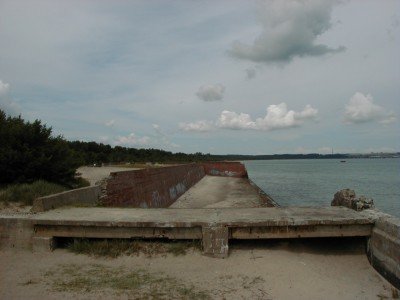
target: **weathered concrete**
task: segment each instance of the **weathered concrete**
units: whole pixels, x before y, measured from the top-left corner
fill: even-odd
[[[169,208],[215,208],[234,207],[238,208],[253,207],[260,207],[273,206],[274,202],[269,198],[260,193],[259,189],[246,178],[220,177],[206,175],[194,186],[175,201]]]
[[[368,258],[372,266],[385,278],[398,289],[400,289],[400,219],[386,216],[381,216],[376,222],[367,246],[367,252]]]
[[[111,173],[110,177],[104,184],[102,191],[101,201],[103,205],[113,207],[130,207],[153,208],[164,208],[170,205],[198,181],[205,176],[204,170],[202,166],[197,164],[180,165],[167,167],[129,171]]]
[[[34,233],[34,228],[32,220],[30,219],[31,215],[25,215],[16,217],[10,216],[0,216],[0,248],[8,248],[31,249],[32,247],[32,240]]]
[[[202,241],[203,249],[203,253],[208,256],[219,258],[225,258],[228,256],[229,246],[228,248],[229,232],[229,228],[225,226],[204,226],[202,229],[203,238]]]
[[[64,208],[47,211],[39,214],[25,215],[18,217],[0,216],[2,245],[9,246],[17,241],[23,246],[32,245],[37,249],[51,249],[53,245],[53,237],[119,238],[157,238],[164,237],[174,239],[202,239],[204,247],[205,254],[217,257],[226,257],[228,250],[228,239],[239,239],[313,237],[364,236],[370,236],[375,218],[368,214],[341,207],[312,208],[308,207],[268,208],[176,209],[145,209],[123,208],[97,208]]]
[[[232,227],[237,226],[247,227],[252,226],[290,226],[333,225],[343,226],[344,225],[372,225],[376,219],[362,212],[357,212],[347,208],[341,207],[283,207],[261,208],[215,208],[193,209],[148,209],[126,208],[107,208],[103,207],[87,208],[75,208],[74,207],[51,210],[40,214],[30,215],[35,224],[52,225],[90,226],[121,227],[182,227],[207,226],[211,224],[218,224],[218,226],[228,226]]]
[[[97,206],[101,190],[99,186],[89,186],[91,187],[86,187],[67,191],[43,197],[38,198],[34,200],[32,208],[32,212],[41,212],[57,208],[64,206]]]

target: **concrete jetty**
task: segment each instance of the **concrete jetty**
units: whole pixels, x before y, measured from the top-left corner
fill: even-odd
[[[35,251],[50,250],[57,246],[57,238],[141,238],[198,239],[202,241],[204,255],[222,258],[229,257],[229,239],[274,239],[330,237],[366,237],[367,254],[372,266],[376,269],[396,287],[400,288],[400,220],[372,209],[358,211],[354,210],[354,201],[335,202],[338,206],[316,207],[280,207],[266,194],[248,179],[247,172],[241,163],[214,163],[181,165],[157,169],[117,172],[97,186],[49,196],[35,200],[32,214],[20,215],[0,215],[0,247],[12,247],[31,248]]]

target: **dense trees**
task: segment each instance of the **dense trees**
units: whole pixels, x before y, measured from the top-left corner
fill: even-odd
[[[39,179],[61,183],[67,185],[73,181],[76,167],[81,163],[69,146],[67,141],[60,137],[53,137],[51,134],[51,129],[42,124],[39,120],[32,122],[25,121],[20,117],[10,117],[0,110],[0,184],[30,182]]]

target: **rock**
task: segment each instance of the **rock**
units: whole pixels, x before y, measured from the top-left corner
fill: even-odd
[[[366,209],[374,208],[374,206],[373,199],[368,198],[364,196],[356,197],[356,192],[355,194],[354,190],[348,189],[344,189],[335,193],[334,198],[331,203],[331,206],[342,206],[350,208],[359,211]]]

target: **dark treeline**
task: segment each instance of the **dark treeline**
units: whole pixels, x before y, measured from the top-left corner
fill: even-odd
[[[322,154],[312,153],[310,154],[283,154],[261,155],[236,155],[232,154],[224,155],[213,155],[213,157],[222,160],[269,160],[292,159],[341,159],[349,157],[347,154]]]
[[[76,154],[82,164],[119,163],[127,162],[132,163],[143,162],[164,163],[187,162],[191,162],[213,160],[217,159],[216,156],[201,153],[187,154],[179,152],[177,153],[156,149],[141,149],[118,146],[112,146],[96,142],[70,141],[67,142],[69,146]]]
[[[100,143],[92,142],[74,141],[68,143],[70,146],[79,157],[80,161],[84,164],[119,163],[126,162],[134,163],[139,162],[167,163],[182,162],[214,161],[223,160],[260,160],[283,159],[303,159],[346,158],[348,155],[340,154],[327,155],[317,154],[285,154],[263,155],[236,155],[232,154],[224,155],[216,155],[199,153],[189,154],[179,152],[177,153],[156,149],[140,149],[117,146],[114,147]]]

